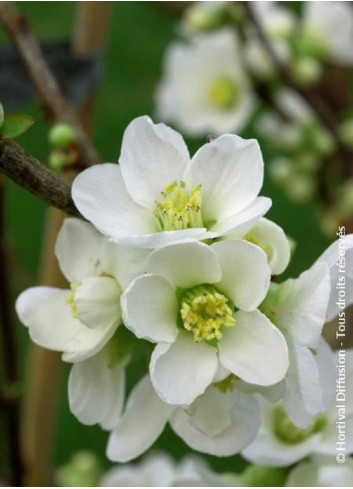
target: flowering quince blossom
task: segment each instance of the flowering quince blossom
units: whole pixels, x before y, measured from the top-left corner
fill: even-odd
[[[201,147],[191,160],[186,145],[179,134],[163,124],[153,124],[150,118],[144,116],[133,120],[124,133],[119,165],[111,164],[96,165],[82,172],[73,182],[72,197],[81,214],[94,224],[96,228],[115,242],[136,247],[155,248],[187,238],[195,238],[200,240],[211,239],[245,228],[267,212],[271,205],[271,199],[257,196],[263,184],[263,160],[257,141],[243,139],[237,136],[226,134]]]
[[[352,487],[353,479],[353,461],[347,458],[344,464],[339,464],[331,457],[321,456],[317,456],[312,460],[302,462],[292,469],[286,482],[286,487]]]
[[[171,404],[189,405],[212,383],[218,368],[222,367],[248,383],[265,386],[275,384],[284,378],[288,367],[288,354],[286,342],[282,334],[257,308],[266,296],[269,287],[271,274],[266,255],[260,247],[240,239],[222,241],[208,246],[200,242],[192,241],[169,245],[152,252],[147,259],[146,274],[135,279],[125,291],[121,299],[124,323],[136,336],[157,343],[151,358],[150,373],[152,383],[157,392],[164,401]]]
[[[199,487],[222,487],[231,485],[229,482],[226,474],[218,474],[214,472],[203,459],[194,455],[190,455],[183,458],[180,462],[176,463],[172,458],[165,454],[156,452],[149,455],[140,462],[141,463],[114,467],[107,472],[102,479],[100,485],[102,487]]]
[[[286,466],[295,463],[311,454],[336,455],[337,429],[336,424],[339,418],[335,400],[336,386],[336,366],[338,362],[337,352],[332,353],[326,343],[322,340],[317,355],[322,366],[321,371],[321,381],[325,402],[325,411],[313,418],[310,425],[304,429],[295,425],[288,416],[281,402],[271,406],[267,401],[262,401],[262,423],[260,429],[253,442],[243,451],[243,455],[252,462],[264,465],[279,466]],[[350,384],[347,384],[345,415],[346,445],[346,453],[353,453],[353,390]],[[349,379],[353,373],[353,350],[346,350],[346,374]]]
[[[252,394],[245,394],[235,388],[231,377],[215,382],[206,389],[205,393],[198,397],[191,405],[178,407],[165,403],[156,393],[148,376],[144,376],[134,388],[129,398],[125,409],[110,436],[107,449],[108,458],[115,461],[126,462],[137,457],[145,452],[159,437],[168,421],[176,434],[181,438],[192,448],[199,451],[218,456],[229,456],[239,452],[253,440],[260,426],[260,412],[256,397]],[[143,406],[143,416],[141,416],[141,406]]]
[[[65,220],[56,242],[56,252],[62,272],[71,284],[70,289],[65,290],[52,287],[33,287],[23,292],[19,297],[16,304],[17,312],[21,320],[28,328],[32,340],[44,348],[63,352],[63,360],[74,364],[71,370],[69,381],[69,398],[71,410],[82,423],[89,424],[100,423],[105,429],[110,429],[123,406],[125,385],[124,372],[126,358],[120,359],[114,351],[116,341],[114,334],[121,338],[124,333],[121,316],[120,297],[123,289],[135,275],[135,271],[142,272],[139,266],[146,253],[127,250],[110,243],[89,224],[78,219],[71,218]]]
[[[238,132],[245,127],[251,116],[254,105],[254,97],[240,59],[240,51],[235,33],[227,29],[222,29],[215,32],[200,34],[182,41],[174,42],[166,51],[164,63],[164,76],[156,92],[157,112],[158,118],[177,124],[186,135],[197,136],[212,134],[223,134],[229,132]]]

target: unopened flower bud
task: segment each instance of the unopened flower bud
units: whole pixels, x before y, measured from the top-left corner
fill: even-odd
[[[285,183],[291,177],[293,170],[293,164],[292,160],[286,157],[278,157],[273,159],[271,163],[269,168],[270,174],[274,181],[278,183]]]
[[[48,164],[51,169],[57,171],[61,171],[66,165],[67,161],[66,154],[63,152],[59,150],[53,150],[49,156],[49,159]]]
[[[49,141],[52,146],[64,149],[67,149],[69,145],[76,141],[76,134],[73,128],[69,124],[63,123],[59,123],[54,125],[51,129],[49,133]]]
[[[325,37],[324,32],[323,34],[315,28],[310,26],[306,26],[294,39],[294,45],[297,55],[302,56],[315,58],[321,60],[325,60],[329,57],[330,49]]]
[[[314,190],[314,182],[312,178],[308,175],[300,174],[296,174],[291,177],[287,182],[286,189],[288,196],[294,201],[300,203],[304,203],[310,201],[313,196]]]
[[[322,66],[320,62],[315,59],[311,57],[298,57],[293,63],[291,69],[292,74],[296,81],[301,85],[311,85],[319,81],[322,74]]]
[[[210,5],[206,2],[198,2],[186,9],[185,17],[185,21],[187,25],[192,28],[197,30],[206,31],[215,29],[219,27],[223,24],[225,16],[224,15],[224,11],[222,6],[212,4]]]

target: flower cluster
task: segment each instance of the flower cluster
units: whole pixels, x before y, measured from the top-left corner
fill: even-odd
[[[86,169],[74,181],[72,193],[77,208],[89,222],[74,218],[66,219],[58,237],[56,251],[60,266],[70,285],[66,290],[39,286],[23,292],[17,302],[17,310],[33,341],[46,348],[63,352],[63,360],[73,364],[69,380],[69,398],[71,411],[83,424],[98,424],[111,432],[106,453],[111,460],[126,462],[142,454],[153,445],[168,423],[176,434],[195,450],[218,456],[228,456],[241,452],[250,460],[267,465],[288,465],[311,453],[332,453],[332,439],[327,434],[333,418],[329,411],[332,396],[326,382],[331,368],[332,353],[322,337],[323,325],[339,313],[336,297],[337,264],[343,244],[346,252],[347,282],[353,280],[349,267],[353,261],[353,235],[341,236],[310,268],[295,279],[280,280],[290,261],[290,244],[283,230],[264,216],[271,204],[270,199],[258,196],[263,182],[263,161],[258,142],[227,134],[203,145],[191,159],[182,137],[164,124],[154,124],[147,116],[132,120],[124,135],[119,164],[108,163]],[[125,400],[125,373],[134,358],[141,359],[146,353],[149,364]],[[353,298],[347,296],[347,306]]]

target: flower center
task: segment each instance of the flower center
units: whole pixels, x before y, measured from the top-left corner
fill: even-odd
[[[75,293],[78,288],[80,285],[80,283],[73,283],[69,285],[73,293],[67,297],[67,303],[69,304],[73,318],[78,318],[78,315],[76,305],[74,299]]]
[[[238,85],[230,76],[226,75],[222,75],[213,81],[208,88],[207,95],[207,99],[210,105],[215,108],[225,110],[232,108],[236,104],[239,99],[239,89]]]
[[[180,314],[183,327],[188,331],[193,332],[194,342],[218,340],[222,339],[222,327],[234,327],[235,321],[232,314],[234,310],[230,300],[225,296],[217,291],[217,289],[211,285],[202,285],[187,290],[182,296],[180,303]]]
[[[166,186],[161,193],[163,200],[154,202],[156,206],[155,215],[160,231],[180,230],[190,228],[198,228],[203,227],[201,211],[201,185],[194,186],[189,193],[187,190],[185,182],[181,181],[174,181]]]
[[[323,430],[325,426],[326,422],[325,417],[318,415],[313,421],[311,425],[307,428],[299,428],[291,421],[283,407],[277,407],[274,412],[273,419],[273,426],[275,435],[282,441],[288,444],[297,444],[302,442],[307,439],[314,434],[319,432]]]

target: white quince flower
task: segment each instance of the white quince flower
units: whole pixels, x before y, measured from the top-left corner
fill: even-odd
[[[191,405],[181,407],[173,406],[162,401],[155,391],[148,376],[144,376],[134,388],[127,403],[125,410],[111,434],[108,442],[107,455],[111,460],[125,462],[135,458],[144,453],[158,438],[164,429],[168,421],[176,434],[184,440],[186,444],[195,450],[218,456],[229,456],[237,453],[245,447],[254,439],[260,424],[259,407],[256,397],[251,394],[245,394],[237,390],[232,384],[232,377],[208,387],[205,393],[195,400]]]
[[[331,291],[328,309],[327,312],[327,321],[330,321],[336,317],[342,309],[342,302],[339,306],[339,291],[337,287],[344,285],[344,305],[347,307],[353,304],[353,234],[347,234],[349,235],[344,235],[329,246],[317,261],[325,263],[329,267],[331,284]]]
[[[156,92],[157,113],[159,119],[175,123],[186,135],[197,136],[212,134],[219,135],[230,132],[238,132],[242,130],[250,119],[254,106],[254,96],[240,59],[240,50],[235,33],[227,29],[223,29],[218,31],[197,35],[187,40],[175,42],[169,47],[165,55],[164,64],[164,76]]]
[[[101,480],[100,487],[218,487],[231,486],[225,475],[215,473],[202,458],[195,455],[189,455],[183,458],[180,462],[176,463],[171,457],[164,453],[158,452],[149,455],[140,462],[136,464],[132,464],[114,467],[107,472]]]
[[[201,147],[191,160],[184,142],[180,135],[163,124],[155,124],[147,117],[140,117],[131,122],[125,131],[119,165],[113,164],[96,165],[82,172],[74,181],[72,193],[76,205],[82,214],[102,232],[114,241],[136,247],[155,248],[187,238],[208,239],[228,234],[252,223],[267,212],[271,204],[270,198],[258,197],[263,181],[263,160],[257,141],[243,139],[234,135],[224,135]]]
[[[353,59],[352,45],[353,41],[353,13],[349,3],[340,1],[324,2],[309,1],[304,3],[303,18],[303,28],[308,37],[308,42],[310,42],[322,50],[327,51],[327,57],[333,61],[346,65],[353,65]]]
[[[124,323],[137,337],[146,339],[157,344],[151,358],[150,369],[151,380],[161,398],[171,404],[189,404],[204,391],[213,380],[219,365],[249,383],[265,386],[277,383],[285,376],[288,366],[288,354],[286,342],[279,331],[257,308],[267,294],[271,274],[265,253],[257,246],[243,240],[229,240],[216,243],[211,246],[195,241],[169,245],[154,251],[147,260],[146,275],[136,278],[122,295],[122,304]]]
[[[293,423],[282,403],[273,406],[264,400],[262,402],[262,423],[259,431],[254,440],[242,453],[247,459],[254,463],[273,466],[288,466],[311,454],[336,455],[337,451],[336,443],[338,439],[337,423],[341,416],[335,403],[337,352],[332,353],[326,343],[322,342],[318,351],[317,355],[322,357],[317,361],[321,363],[320,370],[325,407],[325,411],[313,418],[309,426],[302,428]],[[353,452],[353,389],[347,384],[345,412],[346,454]],[[353,350],[346,350],[346,374],[348,380],[353,372]]]
[[[353,461],[347,457],[346,461],[342,464],[338,464],[334,457],[322,457],[320,456],[308,461],[304,461],[292,469],[286,482],[286,487],[352,487],[353,481]]]
[[[121,410],[124,398],[124,361],[117,360],[110,346],[116,336],[124,341],[124,327],[119,328],[122,322],[120,302],[122,291],[134,277],[144,269],[142,265],[147,252],[128,250],[107,242],[90,224],[75,218],[66,219],[59,233],[56,245],[56,252],[61,270],[71,285],[70,289],[60,289],[52,287],[33,287],[23,292],[17,300],[16,309],[21,320],[29,329],[30,336],[33,341],[44,348],[63,352],[63,360],[74,364],[71,370],[69,382],[69,396],[71,410],[81,422],[88,424],[101,423],[103,427],[110,428],[112,423]]]

